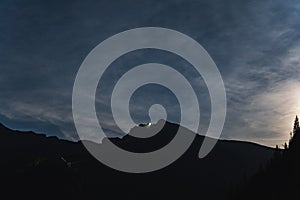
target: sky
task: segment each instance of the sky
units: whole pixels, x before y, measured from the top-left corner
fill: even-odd
[[[176,30],[189,36],[201,44],[211,56],[218,67],[223,79],[227,95],[227,113],[225,125],[221,137],[225,139],[230,139],[251,141],[269,146],[279,145],[288,140],[295,115],[300,113],[300,2],[296,0],[251,0],[247,1],[233,0],[205,0],[201,1],[189,0],[144,1],[130,0],[115,1],[107,0],[68,1],[64,0],[43,1],[35,0],[22,1],[14,0],[2,0],[0,6],[0,122],[13,129],[30,130],[70,140],[78,140],[72,116],[72,89],[77,72],[84,59],[93,48],[110,36],[129,29],[141,27],[162,27]],[[100,82],[96,94],[96,108],[99,122],[109,136],[119,136],[123,134],[113,120],[110,108],[110,95],[117,80],[125,72],[137,65],[152,62],[162,63],[171,66],[182,73],[189,81],[195,90],[200,103],[201,117],[201,134],[206,132],[210,116],[210,103],[208,91],[201,77],[197,76],[191,65],[184,60],[168,52],[148,49],[135,51],[122,56],[110,65]],[[179,105],[174,95],[166,88],[156,85],[146,85],[135,92],[130,102],[131,115],[136,123],[141,123],[149,120],[148,111],[151,104],[160,103],[166,107],[168,121],[179,122]]]

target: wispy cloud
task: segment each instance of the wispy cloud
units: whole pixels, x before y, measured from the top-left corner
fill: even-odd
[[[41,132],[54,132],[62,137],[76,139],[77,137],[72,118],[71,104],[72,100],[72,88],[76,73],[82,61],[92,48],[108,37],[121,31],[137,27],[156,26],[174,29],[187,34],[202,44],[217,64],[225,82],[228,100],[228,112],[223,137],[234,139],[245,139],[273,146],[276,143],[287,139],[294,114],[300,113],[298,105],[299,100],[296,94],[299,89],[300,71],[300,3],[296,0],[283,1],[279,0],[251,1],[228,0],[198,1],[168,0],[163,2],[157,1],[95,1],[91,4],[84,1],[69,3],[62,1],[37,2],[29,0],[25,2],[11,1],[1,2],[0,11],[0,68],[0,119],[9,118],[13,124],[30,122],[30,128],[34,129],[41,124],[51,124],[58,129],[50,129],[45,126],[37,129]],[[209,96],[201,79],[197,77],[185,62],[168,55],[153,52],[147,53],[132,53],[113,63],[112,69],[104,80],[105,88],[98,88],[96,105],[99,121],[111,135],[118,135],[118,130],[111,115],[109,95],[116,81],[124,71],[135,65],[156,61],[161,61],[181,71],[190,81],[195,88],[200,101],[202,121],[207,124],[210,116],[210,107]],[[142,97],[147,97],[149,104],[160,98],[159,95],[147,96],[147,92],[140,92],[131,109],[137,123],[147,119],[148,110]],[[169,109],[169,116],[176,121],[178,115],[174,100],[162,101]]]

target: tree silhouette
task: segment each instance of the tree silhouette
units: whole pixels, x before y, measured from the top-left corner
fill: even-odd
[[[271,161],[271,163],[275,163],[280,161],[281,157],[282,153],[281,155],[281,150],[277,144],[276,146],[273,157]]]
[[[295,135],[295,132],[299,130],[300,126],[299,128],[299,120],[297,115],[294,122],[294,126],[293,131]]]
[[[291,138],[289,142],[289,148],[292,149],[294,150],[292,151],[300,151],[300,129],[298,116],[296,116],[294,123],[293,130]]]
[[[288,148],[288,146],[286,142],[285,141],[284,148],[286,151]]]

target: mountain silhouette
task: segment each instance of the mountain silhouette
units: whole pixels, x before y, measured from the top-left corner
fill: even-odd
[[[259,166],[267,163],[273,157],[274,149],[248,142],[219,140],[212,152],[203,159],[198,159],[198,153],[204,138],[203,136],[197,134],[190,148],[176,161],[167,167],[152,173],[134,174],[117,171],[102,164],[89,154],[81,142],[72,142],[32,132],[26,132],[11,130],[0,123],[0,154],[1,158],[0,171],[1,188],[2,194],[10,195],[10,197],[29,198],[33,197],[44,198],[65,198],[76,199],[93,197],[115,199],[163,199],[177,198],[200,199],[207,198],[212,199],[227,198],[228,192],[232,185],[238,184],[246,175],[251,176],[258,170]],[[138,126],[131,129],[130,133],[122,138],[109,138],[113,143],[124,149],[136,152],[146,152],[156,150],[167,144],[175,135],[179,125],[164,121],[160,121],[152,126]],[[137,134],[150,134],[163,123],[163,129],[155,135],[149,138],[137,138],[130,135]],[[189,130],[185,129],[187,134],[196,134]],[[105,145],[105,139],[102,144],[94,145]]]

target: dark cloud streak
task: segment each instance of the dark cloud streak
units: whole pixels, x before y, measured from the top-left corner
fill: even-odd
[[[299,76],[300,70],[299,62],[300,48],[300,4],[295,0],[284,1],[276,0],[261,1],[257,0],[248,1],[230,0],[225,2],[220,0],[204,1],[107,1],[32,1],[2,1],[0,8],[0,65],[1,69],[0,80],[0,121],[10,121],[11,127],[22,127],[34,130],[34,124],[39,124],[40,130],[67,138],[77,138],[72,120],[71,105],[71,96],[73,83],[78,69],[85,56],[99,43],[108,37],[121,31],[137,27],[148,26],[159,26],[178,30],[192,37],[202,44],[210,54],[218,66],[225,82],[228,98],[228,113],[223,138],[235,138],[259,141],[260,137],[263,144],[274,145],[263,140],[263,138],[277,137],[279,133],[287,128],[268,131],[255,124],[263,120],[253,106],[253,102],[258,104],[258,100],[267,99],[276,92],[283,92],[282,88],[297,87],[300,80]],[[199,89],[199,96],[205,100],[202,102],[204,118],[209,118],[209,102]],[[117,134],[111,125],[111,119],[101,119],[113,135]],[[104,112],[103,116],[108,116],[106,101],[102,101],[101,108]],[[203,86],[201,80],[194,79],[194,84]],[[171,65],[179,62],[171,59],[165,62]],[[144,53],[140,53],[140,59],[146,58]],[[120,67],[124,67],[128,61],[120,63]],[[181,62],[183,71],[187,65]],[[193,79],[194,74],[190,72],[190,78]],[[275,117],[280,117],[280,113],[276,113]],[[116,75],[122,70],[115,70]],[[272,123],[266,119],[265,123]],[[25,126],[32,123],[32,127]],[[47,127],[49,122],[52,128]],[[275,106],[279,102],[273,102]]]

